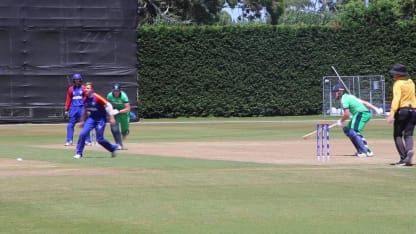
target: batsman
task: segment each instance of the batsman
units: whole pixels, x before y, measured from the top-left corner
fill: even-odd
[[[107,94],[107,100],[112,104],[116,114],[115,116],[116,124],[111,126],[111,131],[115,141],[120,147],[120,149],[126,149],[123,144],[123,139],[124,141],[129,133],[130,112],[131,108],[127,94],[121,90],[120,84],[115,83],[113,86],[111,92]]]
[[[358,98],[351,94],[347,93],[345,87],[340,83],[333,87],[333,91],[336,99],[340,100],[343,111],[343,116],[337,122],[337,126],[342,126],[342,123],[351,117],[351,118],[347,125],[342,128],[346,136],[348,136],[351,141],[355,147],[356,151],[355,155],[359,157],[370,157],[374,155],[372,149],[368,146],[366,141],[362,134],[363,129],[373,116],[368,108],[369,107],[378,111],[378,115],[380,110],[375,107],[375,106],[368,102]]]

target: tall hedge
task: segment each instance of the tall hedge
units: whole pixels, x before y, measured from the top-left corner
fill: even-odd
[[[330,66],[335,66],[341,75],[386,75],[388,88],[391,84],[388,71],[393,64],[398,62],[406,64],[412,72],[416,57],[416,26],[394,26],[387,28],[362,28],[336,29],[327,27],[259,26],[248,26],[164,27],[140,27],[138,40],[140,116],[147,118],[190,116],[263,116],[320,114],[322,107],[321,78],[327,75],[335,75]],[[390,95],[389,88],[386,93]]]

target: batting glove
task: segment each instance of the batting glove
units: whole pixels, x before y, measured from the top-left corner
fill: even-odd
[[[339,120],[336,121],[336,125],[338,126],[342,126],[342,122],[340,118]]]

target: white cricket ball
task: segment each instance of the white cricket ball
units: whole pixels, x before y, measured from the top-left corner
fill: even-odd
[[[20,158],[17,158],[17,161],[22,161],[24,159]]]
[[[324,80],[325,83],[329,83],[329,80],[327,79]]]

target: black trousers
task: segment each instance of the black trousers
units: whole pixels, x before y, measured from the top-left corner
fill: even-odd
[[[394,128],[393,135],[396,148],[399,154],[401,159],[404,159],[409,151],[413,149],[413,135],[416,122],[416,108],[401,108],[395,113]]]

